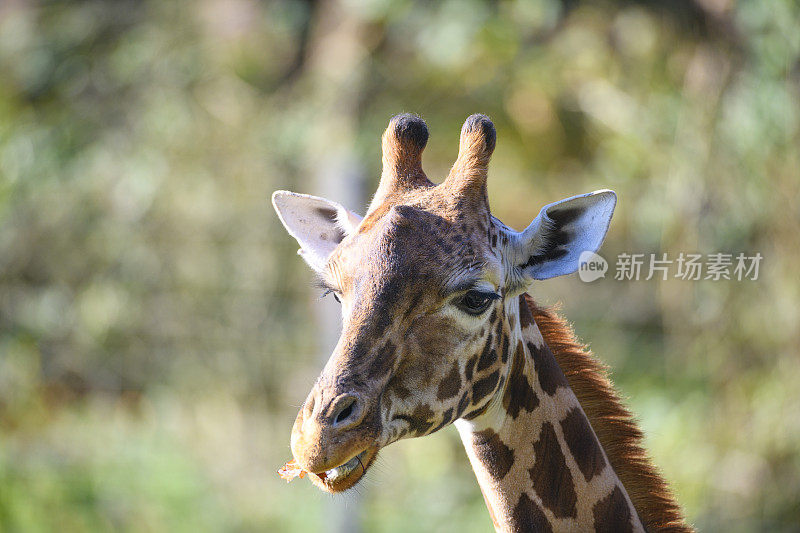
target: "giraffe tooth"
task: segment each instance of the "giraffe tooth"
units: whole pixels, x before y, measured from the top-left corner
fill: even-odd
[[[335,480],[340,477],[344,477],[354,470],[360,463],[360,459],[367,451],[363,451],[344,463],[327,471],[322,473],[325,477],[324,479]]]

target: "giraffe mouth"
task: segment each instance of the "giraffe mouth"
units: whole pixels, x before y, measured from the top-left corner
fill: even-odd
[[[313,473],[310,477],[313,483],[323,490],[333,493],[341,492],[353,487],[364,475],[377,456],[378,448],[373,447],[364,450],[353,457],[344,463],[334,468],[318,473]]]

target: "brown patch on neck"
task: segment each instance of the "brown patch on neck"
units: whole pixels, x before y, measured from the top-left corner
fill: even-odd
[[[628,504],[622,491],[619,486],[615,486],[612,492],[606,497],[596,503],[593,508],[593,518],[595,531],[599,533],[625,533],[633,531],[630,512]]]
[[[565,441],[580,470],[588,483],[595,476],[601,474],[606,465],[606,461],[599,444],[586,418],[578,407],[574,407],[560,423]]]
[[[473,439],[473,444],[476,454],[487,467],[489,474],[498,482],[502,480],[511,468],[514,462],[514,451],[506,445],[495,431],[491,429],[487,429],[474,434]]]
[[[531,342],[527,343],[535,366],[535,370],[541,387],[544,392],[549,395],[554,395],[559,387],[564,387],[568,386],[568,382],[564,375],[562,370],[557,363],[550,349],[547,345],[538,346]]]
[[[524,372],[525,358],[526,355],[521,341],[519,341],[517,348],[513,356],[513,363],[508,378],[508,383],[502,399],[503,405],[507,413],[512,419],[516,419],[519,415],[520,411],[524,408],[528,413],[533,411],[539,406],[539,399],[528,380],[527,376]]]
[[[511,522],[514,531],[527,532],[531,532],[552,533],[553,529],[546,516],[537,503],[532,500],[527,494],[523,493],[520,498],[512,513]]]
[[[519,298],[519,315],[520,327],[523,329],[529,326],[533,321],[533,317],[525,299],[525,295],[521,295]]]
[[[551,311],[538,307],[530,296],[525,295],[527,302],[545,342],[550,348],[589,420],[613,468],[625,488],[646,530],[651,531],[691,532],[695,530],[686,524],[683,514],[669,487],[651,461],[643,445],[643,434],[636,424],[631,413],[623,404],[608,377],[607,367],[595,358],[586,347],[578,343],[570,326],[560,317]]]
[[[496,389],[499,379],[499,370],[496,370],[487,376],[476,381],[472,389],[472,402],[477,405],[482,400]]]
[[[534,489],[544,505],[558,518],[577,517],[575,484],[558,441],[553,425],[549,422],[544,422],[539,438],[534,444],[535,456],[535,464],[529,471],[530,476]]]

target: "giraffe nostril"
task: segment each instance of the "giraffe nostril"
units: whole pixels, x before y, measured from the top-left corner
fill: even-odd
[[[331,414],[331,418],[333,421],[333,425],[341,429],[357,424],[360,418],[359,414],[361,411],[358,396],[351,394],[341,395],[336,401],[336,404]]]
[[[355,404],[355,400],[353,400],[340,411],[336,417],[335,423],[340,423],[347,419],[353,412],[353,407]]]

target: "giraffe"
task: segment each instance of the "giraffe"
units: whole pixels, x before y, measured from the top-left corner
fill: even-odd
[[[316,486],[333,494],[353,487],[372,465],[380,449],[400,439],[429,435],[452,423],[457,427],[497,531],[691,531],[669,489],[642,447],[642,434],[607,378],[606,368],[576,341],[570,327],[556,314],[537,305],[528,293],[534,282],[575,272],[581,252],[598,250],[606,234],[617,201],[614,191],[601,190],[546,205],[524,231],[516,232],[491,215],[487,195],[487,168],[497,140],[494,125],[486,115],[470,115],[461,131],[458,156],[447,177],[436,186],[422,170],[421,157],[429,136],[426,122],[413,114],[393,116],[382,137],[382,172],[378,188],[363,218],[334,201],[280,190],[273,194],[273,204],[288,233],[300,243],[299,253],[316,274],[323,290],[341,302],[343,324],[341,337],[298,414],[291,433],[291,453]]]

